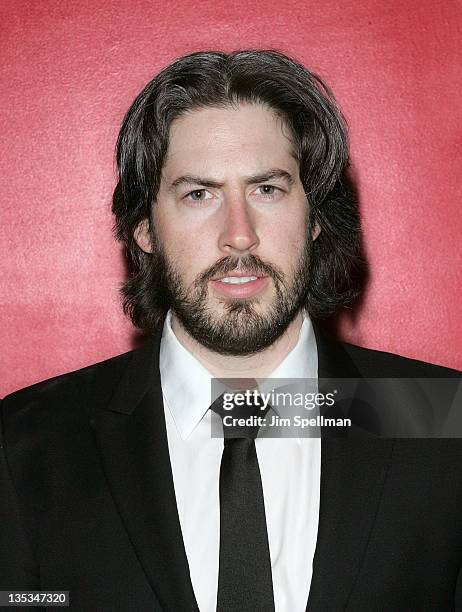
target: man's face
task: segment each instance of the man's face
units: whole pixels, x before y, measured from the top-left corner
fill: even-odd
[[[303,305],[308,281],[308,264],[312,237],[308,235],[308,203],[300,180],[298,163],[294,156],[288,129],[272,111],[261,105],[242,105],[237,107],[217,108],[209,107],[193,111],[174,121],[171,127],[169,146],[157,199],[153,206],[154,240],[150,237],[146,223],[140,224],[135,234],[139,247],[153,254],[160,287],[168,296],[173,312],[188,333],[206,347],[223,354],[242,355],[262,350],[274,342],[285,330]]]

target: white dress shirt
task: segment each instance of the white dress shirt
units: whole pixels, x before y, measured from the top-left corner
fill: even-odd
[[[179,342],[171,328],[171,316],[168,312],[163,331],[160,353],[160,370],[170,457],[179,516],[192,584],[200,612],[215,612],[217,595],[220,527],[219,522],[219,475],[224,439],[211,437],[211,373]],[[316,544],[319,512],[321,445],[320,438],[256,438],[256,447],[263,487],[276,612],[305,612],[311,582],[313,558]],[[305,316],[297,344],[272,374],[271,378],[318,378],[317,347],[310,319]]]

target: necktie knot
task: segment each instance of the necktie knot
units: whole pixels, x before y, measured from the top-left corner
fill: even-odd
[[[255,439],[270,407],[269,405],[265,405],[258,391],[254,390],[243,393],[225,393],[219,396],[213,403],[210,408],[214,412],[221,418],[223,426],[223,435],[225,439],[236,438],[248,438]]]

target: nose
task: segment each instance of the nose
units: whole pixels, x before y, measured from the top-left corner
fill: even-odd
[[[255,221],[244,197],[236,196],[226,203],[222,230],[219,237],[219,245],[220,250],[228,255],[241,257],[250,253],[258,247],[259,241],[255,226]]]

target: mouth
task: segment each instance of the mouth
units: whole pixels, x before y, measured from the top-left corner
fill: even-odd
[[[238,273],[230,273],[221,277],[213,279],[210,282],[214,290],[223,296],[233,298],[248,298],[256,296],[265,289],[270,280],[268,276],[260,276],[240,272]]]
[[[256,281],[260,277],[254,276],[229,276],[217,279],[215,279],[223,283],[230,284],[244,284],[250,282]]]

